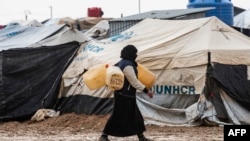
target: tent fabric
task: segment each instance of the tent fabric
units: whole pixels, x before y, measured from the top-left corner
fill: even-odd
[[[80,18],[76,19],[77,23],[79,24],[80,30],[88,30],[95,26],[97,24],[102,21],[107,21],[113,19],[111,18],[95,17],[83,17],[85,18]]]
[[[216,104],[214,104],[210,101],[204,99],[204,95],[201,95],[202,98],[201,99],[198,104],[199,105],[198,108],[201,114],[201,118],[204,124],[211,125],[233,125],[231,124],[240,125],[249,125],[250,123],[250,119],[249,121],[250,114],[248,110],[240,105],[240,104],[226,94],[226,92],[221,89],[220,88],[220,93],[222,101],[223,104],[226,110],[226,115],[224,116],[229,118],[226,118],[222,119],[217,115],[219,114],[217,110],[216,112],[215,106],[220,106]],[[206,108],[206,110],[203,109]]]
[[[0,31],[1,38],[0,43],[0,93],[0,121],[11,120],[22,120],[29,119],[38,109],[47,108],[53,109],[56,105],[58,95],[60,88],[60,84],[61,78],[65,70],[72,60],[82,44],[88,41],[88,39],[78,31],[70,28],[64,25],[57,25],[48,27],[44,26],[40,27],[35,27],[18,25],[14,25]],[[16,35],[11,33],[16,32]],[[12,36],[5,36],[10,35]]]
[[[98,111],[102,107],[104,102],[107,103],[113,99],[113,93],[105,86],[97,90],[90,90],[84,83],[82,76],[90,67],[101,64],[114,64],[120,60],[120,50],[128,44],[132,44],[136,46],[138,50],[138,56],[137,61],[153,72],[157,77],[156,83],[151,89],[155,94],[154,98],[150,99],[139,91],[137,95],[137,101],[143,115],[147,120],[148,123],[184,126],[190,126],[199,125],[205,122],[211,124],[224,124],[231,123],[232,116],[227,113],[234,110],[227,111],[229,105],[237,105],[228,101],[224,97],[220,96],[224,89],[225,95],[235,94],[234,101],[238,103],[241,98],[249,95],[245,87],[244,94],[237,92],[242,88],[235,85],[236,81],[241,81],[244,73],[245,81],[246,69],[243,74],[240,68],[235,67],[235,71],[228,71],[233,77],[229,79],[225,75],[219,76],[225,72],[217,66],[213,67],[214,81],[210,81],[207,78],[208,65],[215,63],[234,66],[241,65],[249,66],[250,62],[249,58],[250,52],[250,42],[249,38],[224,23],[214,16],[206,18],[187,20],[168,20],[146,19],[118,35],[105,39],[97,41],[93,40],[89,42],[79,50],[78,54],[63,74],[59,97],[65,103],[59,107],[65,112],[74,111],[78,109],[74,101],[68,100],[77,97],[78,101],[82,101],[83,110],[76,112],[91,114],[103,114],[111,109],[102,112]],[[209,88],[216,88],[219,95],[211,102],[207,99],[203,100],[205,86]],[[210,103],[211,107],[219,114],[213,115],[216,118],[211,118],[206,115],[212,115],[206,103]],[[87,99],[100,99],[90,104]],[[245,118],[241,118],[241,123],[248,123]],[[227,81],[234,81],[230,86]],[[96,109],[93,107],[101,107]],[[208,87],[209,83],[212,86]]]
[[[68,61],[79,47],[79,43],[70,43],[66,44],[50,47],[14,49],[2,52],[2,84],[3,90],[0,99],[0,111],[1,119],[6,119],[14,117],[17,118],[25,118],[22,116],[32,115],[38,108],[53,108],[53,104],[57,99],[58,87],[63,72],[67,65]]]
[[[249,101],[244,99],[249,97],[248,86],[250,62],[249,58],[250,52],[250,41],[248,37],[235,30],[215,17],[208,17],[206,18],[187,20],[170,20],[146,19],[127,30],[115,36],[101,40],[90,40],[78,35],[72,38],[67,36],[74,35],[72,30],[65,31],[64,28],[59,28],[49,27],[55,32],[45,35],[41,34],[40,40],[28,41],[21,42],[18,37],[19,34],[0,41],[5,43],[0,53],[1,72],[0,87],[1,91],[0,104],[0,119],[28,117],[39,108],[53,108],[63,113],[70,113],[75,112],[81,114],[108,114],[112,112],[113,97],[114,95],[112,90],[105,86],[95,90],[90,90],[86,85],[82,76],[90,68],[100,64],[107,64],[112,65],[120,60],[120,52],[123,47],[129,44],[135,45],[138,50],[138,56],[137,61],[146,67],[156,75],[157,79],[154,85],[151,89],[156,95],[151,99],[141,92],[137,91],[137,103],[147,123],[151,124],[185,126],[195,126],[203,124],[215,125],[222,124],[249,124],[250,115],[249,112]],[[28,32],[33,28],[40,28],[38,27],[30,27],[24,30]],[[14,38],[18,38],[16,44],[13,44]],[[40,80],[36,83],[30,83],[36,80]],[[46,31],[47,28],[38,31]],[[29,36],[33,36],[33,30]],[[20,52],[20,57],[16,54]],[[0,35],[4,35],[0,31]],[[63,42],[65,38],[67,42]]]
[[[36,20],[15,20],[11,21],[11,22],[7,24],[7,26],[16,25],[32,26],[43,26],[43,24]]]
[[[250,10],[246,10],[242,12],[234,17],[234,24],[233,26],[241,28],[250,29]]]
[[[60,44],[64,44],[69,42],[76,41],[82,44],[86,43],[91,40],[91,38],[74,29],[70,29],[67,27],[65,27],[61,29],[60,32],[57,33],[52,35],[52,36],[47,37],[47,38],[37,42],[30,45],[30,47],[38,47],[42,45],[43,46],[52,46]]]
[[[248,78],[247,67],[246,65],[235,65],[233,66],[231,65],[215,64],[214,67],[215,68],[213,74],[214,77],[219,83],[226,93],[241,105],[250,111],[250,106],[249,108],[250,102],[250,86]]]
[[[249,124],[249,108],[250,102],[249,98],[250,94],[249,92],[248,67],[245,65],[228,65],[215,63],[210,68],[208,72],[208,82],[205,88],[204,93],[212,108],[206,112],[209,114],[202,117],[215,117],[216,114],[216,122],[221,121],[239,125],[240,124]],[[215,114],[210,114],[211,112]]]
[[[107,20],[103,20],[99,22],[95,25],[85,32],[84,33],[85,35],[89,37],[99,39],[97,40],[104,39],[106,37],[107,37],[109,29],[109,24]],[[99,33],[97,36],[96,32],[99,31]]]
[[[1,42],[0,47],[0,51],[3,50],[7,50],[13,48],[24,47],[28,47],[33,44],[46,38],[50,36],[56,32],[61,30],[65,25],[49,26],[42,27],[38,27],[22,26],[19,25],[15,26],[7,27],[2,30],[1,29],[0,40]]]
[[[234,21],[233,28],[234,28],[240,32],[248,36],[249,38],[250,34],[250,19],[249,21],[250,17],[250,10],[246,10],[244,11],[239,14],[235,16],[234,17]]]
[[[15,26],[6,26],[5,28],[1,30],[0,35],[0,40],[1,42],[11,37],[19,34],[23,32],[29,28],[30,27],[26,26],[17,25]]]
[[[99,99],[101,98],[78,94],[77,95],[68,97],[67,98],[63,97],[62,100],[61,98],[57,105],[61,105],[60,106],[55,108],[62,113],[72,113],[72,111],[75,113],[82,114],[93,115],[91,114],[98,115],[103,115],[111,113],[113,108],[113,99],[107,98]],[[65,105],[66,104],[68,105]]]
[[[93,90],[89,90],[87,86],[83,84],[83,80],[81,76],[78,80],[74,81],[75,80],[71,80],[69,81],[74,83],[69,84],[69,82],[62,80],[59,94],[58,98],[59,98],[56,108],[58,110],[62,113],[69,113],[73,112],[81,114],[83,113],[86,114],[93,114],[102,115],[107,114],[111,112],[113,107],[113,95],[111,90],[104,87],[100,89]],[[64,87],[65,85],[70,85],[67,87],[71,88],[69,90],[65,90]]]
[[[248,125],[250,124],[250,120],[249,119],[250,115],[249,110],[248,110],[240,105],[241,104],[237,102],[224,92],[220,93],[222,94],[223,101],[226,108],[228,112],[227,112],[229,116],[228,115],[230,122],[231,120],[232,124],[241,125],[239,124]]]
[[[86,17],[75,19],[73,19],[69,17],[63,17],[65,18],[60,18],[50,19],[44,22],[44,25],[47,26],[55,25],[66,24],[70,26],[71,27],[76,28],[81,31],[89,31],[89,30],[100,22],[103,21],[107,21],[113,19],[111,18],[95,17]],[[104,29],[106,28],[101,27]]]

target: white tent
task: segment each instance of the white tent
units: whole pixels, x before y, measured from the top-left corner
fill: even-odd
[[[106,37],[107,37],[109,29],[109,24],[107,20],[102,20],[85,32],[84,31],[84,35],[85,35],[89,37],[99,39],[97,40],[104,39]]]
[[[247,69],[250,64],[250,41],[248,37],[241,34],[215,17],[208,18],[185,20],[168,20],[146,19],[136,25],[116,36],[103,40],[97,41],[93,40],[83,47],[65,72],[62,78],[61,92],[59,98],[63,101],[59,109],[63,112],[72,112],[90,114],[106,114],[111,112],[113,95],[112,91],[105,87],[95,90],[91,90],[83,83],[82,74],[91,67],[100,64],[108,63],[113,64],[120,60],[120,50],[125,46],[129,44],[135,45],[138,49],[138,56],[137,61],[149,69],[156,74],[157,78],[156,82],[152,89],[155,93],[155,97],[151,99],[138,91],[137,101],[143,115],[148,123],[156,124],[181,125],[199,125],[205,122],[209,124],[250,124],[250,114],[246,107],[249,106],[250,92],[246,91],[244,94],[237,91],[239,87],[234,86],[235,82],[240,83],[247,82],[247,75],[243,75],[245,78],[241,78],[241,73],[235,69],[240,65],[247,74]],[[228,77],[222,74],[229,74],[229,70],[235,80],[231,85],[224,83]],[[242,80],[236,80],[238,75]],[[249,99],[242,102],[241,99]],[[236,111],[241,113],[234,114]]]
[[[44,26],[35,27],[37,26],[20,25],[14,25],[8,26],[2,30],[1,29],[0,36],[0,43],[1,41],[0,47],[0,51],[9,49],[14,48],[27,47],[42,46],[40,45],[52,46],[60,44],[68,43],[69,42],[76,41],[82,43],[89,41],[91,38],[83,34],[79,31],[75,29],[71,29],[67,26],[64,24],[60,24],[62,25]]]
[[[35,20],[27,20],[29,21],[25,20],[14,20],[7,24],[7,26],[16,25],[30,26],[34,26],[39,27],[44,25],[38,21],[34,19]]]
[[[242,12],[234,17],[234,26],[237,27],[241,28],[250,29],[250,10],[246,10]]]

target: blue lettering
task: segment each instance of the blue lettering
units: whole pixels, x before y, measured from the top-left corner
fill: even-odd
[[[173,94],[179,94],[180,93],[179,88],[179,86],[173,86]]]
[[[163,86],[161,85],[162,86],[157,85],[156,88],[156,93],[162,93],[163,91]]]
[[[130,32],[122,34],[119,34],[110,38],[111,41],[113,42],[117,41],[121,41],[125,40],[130,39],[133,34],[133,31],[130,31]]]
[[[189,94],[195,94],[195,87],[193,86],[189,86]]]
[[[164,93],[167,94],[171,94],[171,90],[173,90],[171,88],[173,87],[169,86],[165,86],[165,88]]]
[[[188,93],[187,88],[187,86],[182,86],[181,89],[181,93],[183,94],[187,94]]]
[[[87,58],[87,56],[83,57],[77,57],[73,60],[77,61],[81,61]]]
[[[12,37],[17,35],[25,31],[23,30],[19,30],[21,31],[14,31],[5,35],[8,37]]]
[[[195,87],[193,86],[179,86],[163,85],[154,85],[151,90],[155,93],[158,94],[195,94]]]
[[[83,47],[81,52],[85,52],[86,48],[87,47]]]
[[[96,52],[97,53],[105,49],[98,46],[90,44],[89,43],[86,47],[89,51]]]

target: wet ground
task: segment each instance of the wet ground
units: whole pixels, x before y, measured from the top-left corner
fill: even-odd
[[[108,116],[83,115],[75,114],[65,114],[58,117],[53,118],[49,118],[43,121],[38,122],[28,121],[19,122],[15,121],[7,122],[0,123],[0,141],[97,141],[106,122]],[[223,127],[217,127],[219,126],[211,127],[207,126],[185,127],[174,127],[166,126],[162,127],[153,125],[146,125],[147,131],[144,133],[147,137],[156,141],[223,141]],[[124,138],[111,137],[109,137],[111,141],[137,141],[137,137],[133,136]]]

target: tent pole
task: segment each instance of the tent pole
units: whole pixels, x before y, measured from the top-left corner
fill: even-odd
[[[211,52],[208,52],[208,65],[211,64]]]

